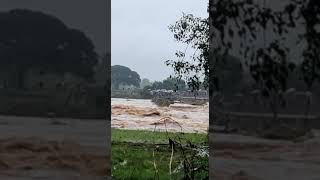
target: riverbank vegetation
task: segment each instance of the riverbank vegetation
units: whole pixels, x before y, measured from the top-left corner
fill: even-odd
[[[158,132],[146,131],[112,129],[112,177],[118,179],[200,179],[208,179],[208,138],[207,134]]]

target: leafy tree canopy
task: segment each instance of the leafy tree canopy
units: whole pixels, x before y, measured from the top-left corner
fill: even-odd
[[[151,89],[158,89],[175,90],[184,90],[188,87],[186,87],[186,82],[183,80],[178,78],[172,77],[168,77],[168,78],[162,81],[163,82],[157,81],[156,81],[152,84]]]
[[[140,76],[137,72],[133,71],[129,68],[124,66],[119,65],[115,65],[111,67],[111,81],[112,85],[115,89],[119,89],[119,85],[123,84],[124,85],[132,85],[138,87],[140,87],[140,83],[141,81]]]
[[[319,16],[320,2],[316,0],[288,0],[282,9],[278,9],[267,7],[257,1],[247,0],[210,0],[208,11],[211,18],[203,18],[195,17],[191,14],[185,14],[174,24],[168,28],[173,32],[174,39],[187,45],[187,47],[191,46],[196,51],[191,58],[186,58],[185,50],[176,52],[176,59],[167,61],[168,65],[172,66],[179,77],[184,77],[197,88],[199,84],[199,74],[209,74],[209,59],[212,69],[211,78],[213,81],[212,85],[218,87],[219,74],[215,72],[217,64],[224,58],[235,45],[233,39],[237,38],[239,43],[239,53],[250,71],[252,77],[260,87],[266,96],[279,91],[284,91],[287,87],[287,80],[289,72],[295,69],[296,65],[287,58],[290,50],[286,35],[291,30],[299,26],[304,30],[294,34],[299,40],[296,45],[303,43],[307,44],[304,48],[302,53],[303,59],[300,68],[304,80],[309,90],[316,81],[320,80],[319,70],[320,65],[319,60],[319,30],[320,20]],[[265,36],[266,32],[271,30],[275,38],[267,42]],[[263,39],[263,46],[258,46],[260,40]]]
[[[176,59],[172,60],[167,60],[165,65],[171,66],[175,71],[175,76],[180,79],[183,78],[191,89],[196,90],[202,86],[206,87],[208,86],[209,68],[209,23],[208,18],[202,18],[196,17],[191,14],[185,14],[174,24],[169,26],[169,29],[173,34],[174,39],[178,42],[186,44],[186,48],[182,51],[178,51],[175,53]],[[193,55],[189,59],[188,54],[188,50],[194,49]]]
[[[320,80],[320,55],[319,51],[320,41],[319,29],[320,23],[320,0],[287,0],[282,8],[266,7],[265,4],[266,0],[261,1],[245,0],[210,0],[208,10],[210,18],[206,19],[196,18],[192,15],[185,15],[173,25],[170,28],[174,34],[174,38],[179,42],[185,43],[192,46],[196,51],[200,51],[199,55],[192,56],[193,64],[185,60],[186,52],[176,52],[177,60],[167,61],[167,64],[172,66],[179,77],[187,77],[189,82],[197,89],[200,82],[197,74],[203,73],[210,76],[210,92],[218,86],[221,78],[217,69],[219,61],[223,60],[225,56],[229,55],[235,44],[240,47],[238,52],[244,60],[254,80],[262,95],[269,98],[272,109],[275,119],[277,119],[278,104],[284,104],[281,96],[287,89],[289,73],[296,69],[296,65],[288,56],[291,50],[292,43],[288,43],[288,32],[294,32],[290,37],[295,36],[299,40],[295,45],[303,45],[301,57],[303,61],[299,67],[305,84],[310,91],[315,82]],[[271,31],[274,38],[266,40],[266,33]],[[299,27],[303,31],[291,31]],[[263,44],[259,45],[262,38]],[[190,74],[196,74],[190,78]]]
[[[36,66],[48,69],[50,71],[58,73],[62,73],[69,72],[81,77],[90,79],[93,78],[94,70],[93,68],[97,62],[98,56],[95,51],[95,48],[91,40],[82,32],[78,30],[69,28],[61,21],[55,17],[43,13],[25,9],[17,9],[7,12],[0,12],[0,22],[1,26],[0,31],[0,62],[2,68],[13,67],[23,78],[23,73],[31,66]]]
[[[145,78],[143,79],[142,80],[140,84],[140,87],[143,88],[147,86],[151,86],[152,84],[149,79]]]

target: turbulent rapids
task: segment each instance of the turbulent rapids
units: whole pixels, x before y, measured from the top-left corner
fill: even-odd
[[[112,128],[129,129],[154,130],[166,130],[174,132],[197,132],[206,133],[208,129],[209,121],[209,108],[208,104],[202,105],[191,105],[175,103],[170,105],[169,107],[159,107],[153,103],[149,100],[128,99],[124,99],[112,98]]]

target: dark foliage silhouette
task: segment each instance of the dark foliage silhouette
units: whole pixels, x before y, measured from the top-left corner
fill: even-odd
[[[0,22],[1,26],[0,33],[0,58],[1,68],[9,70],[18,77],[16,86],[22,89],[22,82],[25,72],[32,67],[39,67],[44,68],[48,71],[61,74],[68,72],[87,79],[91,79],[93,75],[93,68],[97,62],[98,56],[94,50],[95,48],[91,40],[82,32],[78,30],[69,28],[60,20],[52,16],[46,14],[25,9],[17,9],[7,12],[0,12]]]

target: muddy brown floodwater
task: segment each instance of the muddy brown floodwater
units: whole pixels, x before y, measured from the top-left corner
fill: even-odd
[[[211,179],[224,180],[320,180],[320,130],[313,130],[314,137],[300,141],[270,140],[251,136],[247,136],[236,134],[210,133],[209,137],[210,151],[210,175]],[[195,106],[180,104],[174,104],[169,107],[158,107],[149,100],[117,99],[112,99],[112,127],[116,128],[125,129],[154,130],[155,127],[161,130],[167,129],[174,132],[180,131],[189,132],[201,132],[206,133],[209,125],[209,111],[208,104],[203,106]]]
[[[278,140],[268,140],[255,137],[232,134],[220,134],[218,133],[210,134],[210,148],[211,152],[210,159],[211,167],[210,172],[212,179],[227,180],[320,180],[320,132],[314,130],[314,137],[303,142],[297,142]]]
[[[158,130],[166,130],[173,132],[193,132],[206,133],[208,129],[209,123],[209,108],[208,104],[200,106],[196,106],[183,104],[173,104],[168,107],[159,107],[153,103],[149,100],[134,99],[130,99],[112,98],[111,105],[112,103],[112,124],[111,124],[113,128],[126,129],[153,130],[156,128]]]
[[[69,119],[41,118],[31,117],[0,116],[0,130],[1,134],[0,141],[0,179],[9,180],[34,180],[38,179],[55,180],[98,180],[106,179],[110,166],[108,150],[109,144],[106,140],[111,121],[89,119],[91,120]]]

